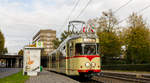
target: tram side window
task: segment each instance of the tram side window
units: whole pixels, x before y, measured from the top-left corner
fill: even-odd
[[[71,57],[72,56],[74,55],[74,51],[73,47],[74,47],[73,43],[70,43],[69,46],[70,53],[69,51]]]
[[[56,64],[56,54],[53,54],[52,57],[52,68],[55,68],[56,66],[55,62]]]
[[[62,51],[63,54],[61,55],[66,56],[66,47],[64,46],[62,50]]]
[[[64,57],[63,55],[60,51],[59,60],[62,61],[60,60],[64,59],[65,55]]]
[[[97,54],[100,54],[100,46],[97,42]]]
[[[76,50],[75,49],[76,56],[81,55],[82,55],[82,48],[81,44],[76,44],[75,48]]]
[[[54,55],[52,55],[52,62],[55,62],[56,60],[56,56]]]

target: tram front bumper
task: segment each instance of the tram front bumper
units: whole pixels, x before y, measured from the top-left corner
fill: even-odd
[[[94,70],[96,69],[91,70],[93,69],[90,69],[86,70],[78,70],[79,73],[85,73],[92,72],[96,72],[97,73],[102,71],[100,69]]]
[[[91,76],[89,77],[94,76],[102,76],[101,71],[102,70],[78,70],[78,71],[80,75],[84,75],[86,77]]]

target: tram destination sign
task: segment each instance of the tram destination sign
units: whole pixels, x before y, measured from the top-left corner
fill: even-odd
[[[85,39],[84,37],[83,42],[96,42],[96,39],[86,38]]]

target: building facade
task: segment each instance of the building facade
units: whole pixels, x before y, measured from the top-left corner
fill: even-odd
[[[56,31],[55,30],[47,29],[45,30],[41,30],[37,33],[35,35],[33,38],[33,44],[34,44],[38,41],[43,42],[44,50],[43,55],[48,55],[48,53],[52,52],[54,50],[53,46],[53,42],[52,41],[56,39]]]

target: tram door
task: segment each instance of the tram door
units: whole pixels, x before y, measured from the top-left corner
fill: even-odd
[[[66,61],[67,61],[67,73],[70,74],[71,74],[71,69],[72,71],[71,64],[72,66],[71,62],[71,58],[69,58],[73,56],[73,43],[71,42],[70,41],[67,45],[67,57],[68,57]]]

